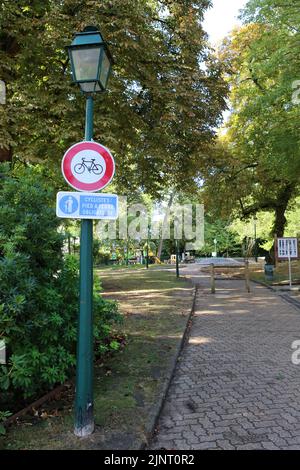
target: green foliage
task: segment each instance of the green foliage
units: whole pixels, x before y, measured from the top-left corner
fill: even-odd
[[[122,318],[118,311],[117,302],[110,300],[105,300],[99,295],[101,288],[99,278],[95,277],[94,280],[94,319],[95,317],[94,326],[94,335],[95,337],[97,350],[101,353],[116,349],[114,345],[111,347],[110,335],[112,331],[112,326],[116,323],[122,323]]]
[[[93,259],[94,265],[99,265],[103,264],[108,265],[111,258],[111,251],[110,247],[108,247],[106,242],[102,240],[95,237],[94,236],[93,245]]]
[[[2,424],[1,423],[5,421],[12,414],[8,411],[0,411],[0,436],[3,435],[5,435],[6,431],[4,425]]]
[[[205,244],[200,254],[203,255],[211,255],[212,252],[215,252],[215,245],[214,240],[217,240],[217,251],[219,256],[225,256],[223,255],[234,256],[241,256],[241,245],[239,242],[237,233],[233,230],[227,222],[220,219],[215,219],[208,215],[207,216],[205,222]]]
[[[101,264],[108,265],[110,260],[114,259],[119,262],[124,259],[124,241],[122,240],[114,241],[112,244],[111,240],[106,240],[94,238],[93,247],[93,255],[94,265],[103,265]]]
[[[210,1],[178,0],[98,0],[37,1],[19,1],[3,0],[0,4],[0,78],[7,84],[7,104],[0,107],[0,149],[9,149],[18,160],[46,162],[51,165],[59,183],[63,184],[59,170],[59,160],[68,146],[83,138],[84,118],[84,99],[77,88],[71,83],[70,68],[65,48],[70,43],[75,32],[90,24],[98,24],[109,45],[115,62],[108,92],[95,101],[95,140],[100,140],[112,150],[117,162],[116,180],[118,188],[129,193],[140,187],[153,194],[157,194],[163,184],[189,187],[199,169],[199,164],[225,107],[226,85],[221,76],[221,67],[207,46],[206,37],[201,24]]]
[[[300,217],[300,197],[297,197],[290,209],[287,213],[286,218],[287,216],[287,225],[286,236],[291,237],[296,237],[300,238],[300,227],[299,223]]]
[[[228,213],[235,211],[235,214],[247,218],[260,211],[274,211],[275,219],[272,234],[283,235],[286,223],[285,213],[290,204],[299,193],[300,158],[299,133],[300,106],[292,99],[299,73],[299,56],[297,49],[299,42],[299,9],[295,2],[283,2],[279,0],[249,0],[242,16],[245,24],[240,30],[235,30],[225,42],[220,52],[220,57],[226,65],[227,77],[231,89],[230,102],[232,113],[227,124],[227,134],[221,138],[219,144],[213,151],[213,156],[208,163],[207,179],[208,183],[208,198]]]
[[[53,207],[55,197],[40,167],[18,169],[18,178],[8,174],[1,180],[0,193],[0,337],[5,340],[7,347],[8,365],[0,368],[0,390],[26,397],[32,396],[65,380],[73,370],[75,363],[75,350],[78,302],[78,261],[72,256],[63,257],[62,250],[63,238],[58,229],[59,223]],[[116,304],[106,301],[95,290],[94,297],[95,341],[102,343],[110,333],[113,322],[120,319]]]

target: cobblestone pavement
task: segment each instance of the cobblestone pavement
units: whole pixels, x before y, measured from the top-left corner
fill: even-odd
[[[216,295],[210,294],[207,276],[198,272],[199,289],[196,304],[196,311],[189,340],[183,351],[160,418],[157,434],[152,441],[150,449],[176,449],[180,450],[219,449],[300,449],[300,366],[292,365],[292,342],[300,339],[300,310],[286,302],[272,291],[254,284],[250,295],[244,291],[244,281],[219,281]],[[197,279],[195,267],[193,277]]]

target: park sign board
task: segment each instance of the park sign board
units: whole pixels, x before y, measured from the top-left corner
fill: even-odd
[[[284,238],[277,238],[277,256],[279,260],[286,260],[290,258],[293,259],[298,259],[298,239],[296,238],[290,238],[286,237]]]
[[[60,218],[83,219],[116,220],[118,217],[118,196],[116,195],[103,193],[97,194],[98,193],[78,192],[58,192],[56,204],[56,215]]]
[[[102,145],[93,141],[84,141],[76,144],[67,150],[63,158],[61,167],[63,175],[67,183],[74,189],[78,191],[91,192],[100,191],[110,183],[115,173],[115,164],[114,159],[109,150]]]

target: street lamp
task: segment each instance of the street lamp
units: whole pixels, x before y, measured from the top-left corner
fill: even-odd
[[[146,269],[149,269],[149,225],[148,227],[147,239],[146,246]]]
[[[181,221],[179,216],[177,215],[175,215],[174,220],[174,237],[175,243],[176,263],[176,277],[178,278],[180,277],[179,264],[179,247],[180,233]]]
[[[113,62],[112,57],[104,40],[100,32],[95,26],[87,26],[82,33],[76,33],[75,37],[71,45],[67,47],[71,63],[73,81],[78,84],[84,93],[104,92],[106,89]]]
[[[85,219],[81,221],[80,256],[80,303],[78,327],[77,358],[75,412],[75,424],[74,431],[75,435],[82,437],[89,435],[94,431],[93,398],[93,253],[93,221]],[[86,111],[85,140],[90,142],[93,138],[93,95],[98,92],[104,92],[106,88],[113,61],[101,34],[95,26],[87,26],[82,33],[77,33],[71,45],[67,48],[71,64],[73,81],[79,85],[82,91],[86,96]]]
[[[176,251],[176,277],[178,278],[180,277],[179,266],[179,241],[176,237],[175,241]]]

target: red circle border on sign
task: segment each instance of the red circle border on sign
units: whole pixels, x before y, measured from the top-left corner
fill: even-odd
[[[115,163],[113,158],[110,152],[107,148],[100,144],[92,141],[82,141],[82,142],[75,144],[67,150],[63,158],[62,163],[62,173],[66,181],[70,186],[79,191],[95,192],[100,190],[107,186],[111,181],[114,175],[115,171]],[[106,170],[104,175],[96,182],[90,184],[81,182],[75,177],[71,171],[71,163],[74,156],[82,150],[93,150],[102,156],[105,161],[106,166]]]

